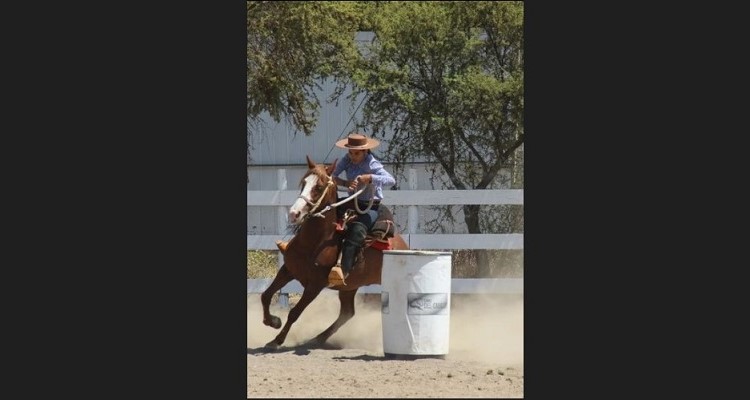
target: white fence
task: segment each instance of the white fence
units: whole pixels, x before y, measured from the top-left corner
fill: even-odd
[[[418,219],[418,206],[435,205],[453,205],[476,204],[483,205],[512,204],[523,205],[523,189],[477,190],[416,190],[416,170],[409,170],[409,190],[390,190],[386,192],[388,206],[407,206],[408,214],[406,230],[400,234],[409,245],[410,249],[421,250],[497,249],[523,249],[523,234],[427,234],[417,233]],[[275,240],[289,240],[286,236],[288,207],[293,203],[299,194],[298,190],[287,190],[286,169],[277,170],[278,190],[247,191],[247,206],[277,206],[277,235],[247,235],[247,250],[277,250]],[[484,279],[463,279],[453,278],[452,283],[452,293],[468,293],[523,294],[523,278]],[[247,293],[262,293],[270,284],[272,279],[247,279]],[[301,293],[303,288],[298,281],[294,280],[281,289],[281,294],[294,293]],[[370,285],[359,289],[358,293],[380,293],[380,285]]]

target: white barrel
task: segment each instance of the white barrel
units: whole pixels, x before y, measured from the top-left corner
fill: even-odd
[[[417,358],[444,358],[449,349],[451,274],[451,252],[400,250],[384,250],[383,255],[383,263],[381,279],[381,307],[383,338],[383,348],[386,358],[412,359]]]

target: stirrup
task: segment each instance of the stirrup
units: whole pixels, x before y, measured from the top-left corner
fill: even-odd
[[[282,254],[286,252],[288,244],[289,243],[284,241],[278,240],[276,240],[275,243],[279,250],[280,250]]]
[[[336,266],[332,267],[329,273],[328,278],[328,287],[339,286],[346,286],[345,277],[341,268],[342,267]]]

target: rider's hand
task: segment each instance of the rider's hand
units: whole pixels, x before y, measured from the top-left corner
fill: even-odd
[[[363,184],[372,183],[372,175],[370,174],[362,174],[364,175],[359,175],[354,179],[353,180],[348,182],[348,187],[350,191],[354,192],[359,185],[359,184]]]
[[[372,175],[370,174],[364,174],[356,177],[356,181],[363,184],[372,183]]]

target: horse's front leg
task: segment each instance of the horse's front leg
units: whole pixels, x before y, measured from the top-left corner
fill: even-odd
[[[301,297],[299,301],[290,311],[287,318],[287,321],[281,331],[276,337],[275,339],[267,343],[265,347],[274,349],[278,348],[284,341],[292,325],[299,317],[304,310],[318,295],[324,287],[319,285],[308,284],[304,289]]]
[[[268,288],[261,294],[261,301],[263,309],[263,323],[276,329],[281,328],[281,320],[270,313],[269,308],[271,300],[274,294],[292,280],[293,278],[284,264],[278,271],[274,279]]]

